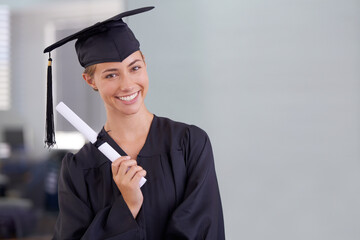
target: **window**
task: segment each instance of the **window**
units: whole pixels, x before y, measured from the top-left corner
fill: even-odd
[[[6,6],[0,6],[0,111],[6,110],[10,110],[10,61],[9,56],[10,56],[9,52],[10,44],[10,17],[9,8]]]

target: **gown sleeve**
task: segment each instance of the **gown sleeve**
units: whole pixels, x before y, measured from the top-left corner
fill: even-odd
[[[187,180],[183,199],[173,213],[169,221],[165,239],[170,240],[193,240],[197,239],[216,240],[221,240],[225,239],[223,215],[221,202],[214,164],[212,149],[210,141],[206,133],[202,130],[196,127],[192,126],[187,133],[183,143],[183,149],[187,173]]]
[[[95,214],[91,209],[87,199],[87,191],[82,169],[76,163],[74,155],[69,153],[63,158],[59,181],[59,213],[56,225],[53,239],[58,240],[69,239],[98,239],[125,240],[140,239],[142,234],[141,230],[132,215],[121,195],[115,200],[113,204],[102,209]]]

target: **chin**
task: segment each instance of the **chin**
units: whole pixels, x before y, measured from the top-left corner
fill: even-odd
[[[140,113],[142,109],[141,106],[130,106],[132,107],[120,108],[122,109],[117,108],[117,111],[122,113],[124,115],[134,115]]]

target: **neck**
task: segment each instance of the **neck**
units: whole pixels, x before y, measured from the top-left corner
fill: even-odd
[[[105,130],[109,132],[109,135],[116,139],[117,138],[126,139],[130,140],[138,137],[139,135],[143,135],[145,130],[146,134],[150,127],[154,114],[150,113],[146,108],[134,114],[128,115],[122,115],[107,110],[107,120],[105,124]]]

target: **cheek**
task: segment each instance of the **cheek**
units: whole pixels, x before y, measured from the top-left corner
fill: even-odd
[[[146,90],[148,89],[149,83],[148,75],[145,73],[140,77],[140,80],[139,80],[141,84],[144,88]]]
[[[143,98],[144,96],[144,99],[147,94],[149,86],[149,81],[147,77],[142,79],[142,83],[141,83],[143,87],[143,95],[144,95]]]
[[[97,85],[100,96],[104,99],[108,96],[113,94],[113,89],[115,89],[113,85],[114,84],[109,83],[109,82],[107,83],[103,82],[99,82]]]

